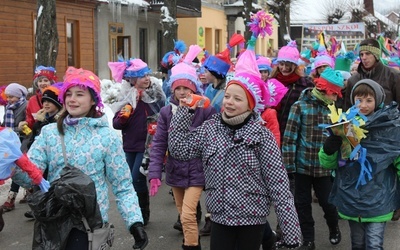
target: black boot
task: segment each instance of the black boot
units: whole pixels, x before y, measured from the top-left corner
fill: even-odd
[[[210,219],[210,217],[205,217],[205,223],[204,227],[200,230],[199,234],[202,236],[209,236],[211,233],[211,229],[212,223]]]
[[[182,224],[181,225],[180,215],[178,215],[178,218],[176,222],[174,223],[173,228],[181,232],[183,231]]]
[[[329,239],[331,244],[334,245],[339,244],[341,241],[341,234],[340,230],[338,226],[334,226],[336,227],[329,227]]]
[[[269,239],[265,240],[262,241],[262,250],[270,250],[275,249],[272,247],[274,247],[277,237],[276,238],[276,234],[273,230],[271,236]]]
[[[148,224],[150,216],[150,208],[149,193],[147,192],[146,192],[137,193],[137,194],[139,202],[139,206],[140,206],[143,218],[144,224],[146,226]]]
[[[201,220],[202,214],[201,205],[199,200],[196,210],[196,215],[197,223],[199,224]]]
[[[184,245],[184,238],[183,240],[182,249],[185,250],[201,250],[200,237],[199,235],[198,241],[198,245],[196,246],[188,246]]]

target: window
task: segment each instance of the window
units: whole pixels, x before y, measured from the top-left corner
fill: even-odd
[[[220,29],[216,29],[215,32],[215,53],[217,53],[221,52],[221,31]]]
[[[79,62],[79,41],[79,35],[78,37],[79,32],[78,21],[72,20],[67,20],[66,28],[67,46],[67,65],[69,66],[73,66],[77,68],[79,68],[80,67]]]
[[[143,28],[139,28],[139,58],[145,62],[147,62],[147,29]]]

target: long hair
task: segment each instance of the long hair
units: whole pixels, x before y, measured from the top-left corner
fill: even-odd
[[[69,113],[66,108],[63,111],[57,121],[57,128],[59,132],[61,135],[65,135],[64,128],[63,126],[64,120],[69,114]],[[96,118],[98,118],[102,116],[104,114],[97,110],[97,108],[96,104],[94,104],[89,111],[85,117]],[[92,100],[93,102],[93,98],[92,96]],[[65,100],[64,98],[64,102],[65,104]]]
[[[302,68],[297,65],[296,66],[296,67],[294,71],[298,76],[303,77],[305,76],[304,71]],[[280,72],[278,66],[275,67],[274,66],[270,76],[268,77],[271,78],[276,78],[277,74]]]

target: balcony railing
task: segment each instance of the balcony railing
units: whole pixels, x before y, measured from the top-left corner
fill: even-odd
[[[201,0],[177,0],[177,17],[181,18],[186,17],[201,17]],[[149,11],[159,12],[161,8],[164,4],[164,0],[150,0],[146,1],[150,4],[150,8]]]

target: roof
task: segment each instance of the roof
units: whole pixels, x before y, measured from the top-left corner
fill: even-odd
[[[114,3],[119,2],[124,5],[137,5],[141,7],[148,7],[150,5],[147,1],[141,0],[118,0],[120,1],[114,0],[97,0],[98,2],[105,3]]]

